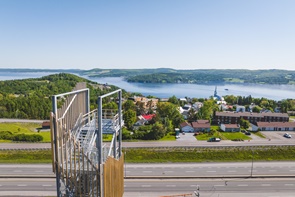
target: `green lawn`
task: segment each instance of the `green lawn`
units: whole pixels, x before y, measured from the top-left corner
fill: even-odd
[[[0,123],[0,132],[3,131],[9,131],[13,133],[14,134],[23,134],[21,133],[28,134],[38,134],[42,136],[43,138],[43,142],[51,142],[50,131],[47,131],[49,130],[37,132],[42,126],[41,124],[33,123]],[[9,140],[0,140],[0,142],[12,142]]]
[[[247,140],[253,139],[252,138],[248,136],[241,132],[221,132],[221,135],[228,140],[240,139]]]
[[[252,138],[248,136],[241,132],[220,132],[217,131],[213,132],[200,134],[196,136],[197,140],[207,140],[212,137],[221,138],[223,140],[229,140],[240,139],[247,140],[252,139]],[[217,128],[219,127],[217,126],[216,126]],[[218,130],[216,129],[215,129],[213,130]],[[212,130],[212,127],[211,128]]]
[[[9,131],[16,134],[21,133],[29,133],[36,132],[38,128],[41,128],[41,124],[33,123],[0,123],[0,131]]]
[[[49,150],[1,150],[0,153],[0,163],[51,163],[51,151]]]
[[[216,131],[215,132],[203,133],[196,136],[197,140],[203,140],[207,141],[209,138],[214,137],[224,139],[226,138],[223,138],[220,132]]]
[[[176,141],[176,136],[175,135],[167,134],[167,135],[160,139],[159,141]]]
[[[111,134],[103,134],[103,141],[106,142],[111,142],[113,135]]]
[[[251,161],[254,152],[254,161],[295,161],[295,146],[264,146],[262,147],[228,147],[224,148],[206,147],[194,147],[188,148],[172,147],[168,150],[165,148],[123,148],[123,152],[125,153],[125,161],[129,163],[141,163],[178,162],[228,162],[247,161]],[[49,150],[0,150],[0,163],[51,163],[52,152]]]

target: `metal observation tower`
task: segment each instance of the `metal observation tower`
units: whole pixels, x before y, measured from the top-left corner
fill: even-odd
[[[124,172],[123,168],[124,160],[122,152],[122,128],[123,124],[122,113],[122,92],[120,89],[115,91],[98,97],[98,109],[90,111],[90,101],[89,90],[86,86],[86,83],[78,83],[74,91],[52,96],[51,127],[51,135],[52,161],[53,171],[56,175],[57,196],[60,197],[95,197],[122,197],[124,192]],[[102,109],[102,100],[112,94],[114,98],[118,98],[118,110]],[[111,143],[103,143],[103,134],[112,134],[112,139]]]

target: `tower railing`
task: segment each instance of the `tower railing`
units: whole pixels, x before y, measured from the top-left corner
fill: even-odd
[[[100,104],[98,109],[90,112],[89,107],[89,89],[85,88],[86,84],[79,85],[71,92],[53,96],[52,99],[53,112],[51,114],[51,129],[53,160],[53,170],[56,175],[57,197],[68,196],[95,196],[103,197],[108,196],[113,197],[118,197],[123,195],[123,174],[121,168],[123,168],[121,153],[119,153],[121,145],[117,146],[117,143],[121,144],[121,128],[123,125],[121,108],[104,117],[110,118],[105,120],[102,116],[102,107]],[[103,133],[113,134],[113,138],[111,143],[102,143],[102,137]],[[112,193],[115,184],[118,192]],[[120,176],[113,177],[114,172]],[[103,123],[110,120],[107,125]],[[116,137],[120,137],[118,143]],[[106,173],[103,174],[104,169],[106,169]],[[120,90],[114,92],[117,93],[122,91]],[[109,185],[110,181],[113,185]],[[118,106],[121,107],[121,102]],[[59,109],[57,106],[61,106]],[[115,168],[111,167],[115,165]]]

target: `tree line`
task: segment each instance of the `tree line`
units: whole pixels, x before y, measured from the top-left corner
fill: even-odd
[[[32,119],[49,119],[50,111],[52,110],[51,97],[53,95],[59,94],[71,91],[75,86],[79,82],[87,82],[87,86],[90,90],[91,109],[95,109],[97,106],[97,102],[96,104],[97,97],[104,94],[119,89],[114,86],[108,86],[106,87],[95,82],[90,81],[72,74],[60,73],[39,78],[18,80],[12,80],[0,81],[0,118]]]
[[[267,84],[288,84],[295,85],[295,71],[277,70],[219,70],[213,69],[211,70],[200,70],[178,71],[173,72],[151,73],[144,73],[136,75],[128,76],[127,79],[128,82],[149,83],[188,83],[197,84],[220,83],[234,83]]]

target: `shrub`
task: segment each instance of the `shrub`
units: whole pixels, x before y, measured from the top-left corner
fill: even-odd
[[[0,134],[0,139],[5,140],[10,140],[14,137],[13,136],[12,132],[8,131],[1,131]]]
[[[41,135],[35,134],[30,135],[22,134],[18,134],[14,136],[13,136],[12,140],[15,141],[30,142],[39,142],[43,140],[43,137]]]

